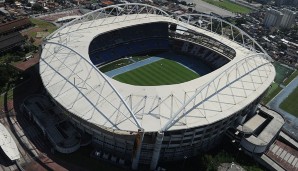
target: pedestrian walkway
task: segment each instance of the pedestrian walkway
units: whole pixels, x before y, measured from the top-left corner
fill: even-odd
[[[298,151],[280,141],[276,140],[270,147],[266,155],[270,157],[272,159],[279,165],[285,169],[285,170],[298,171]]]
[[[139,61],[138,62],[127,65],[120,68],[115,69],[107,72],[105,74],[110,77],[114,77],[123,73],[136,69],[149,64],[160,60],[163,58],[157,57],[152,57]]]

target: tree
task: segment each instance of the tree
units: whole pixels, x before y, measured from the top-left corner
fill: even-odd
[[[26,39],[24,40],[28,40],[28,35],[27,35],[22,36]]]
[[[44,9],[41,4],[37,3],[34,3],[32,7],[32,10],[37,11],[43,11]]]
[[[235,21],[235,24],[238,28],[239,26],[240,28],[241,24],[246,24],[246,20],[242,17],[241,18],[237,18]]]
[[[36,41],[31,37],[30,38],[30,42],[33,43]]]
[[[287,50],[287,45],[281,42],[277,45],[279,47],[277,48],[281,51],[283,51]]]
[[[14,4],[16,0],[5,0],[5,3],[10,4]]]

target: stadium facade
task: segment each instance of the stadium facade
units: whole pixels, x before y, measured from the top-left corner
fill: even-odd
[[[210,149],[218,143],[227,129],[234,126],[240,125],[255,112],[257,105],[274,79],[275,75],[275,69],[271,63],[271,59],[258,43],[244,32],[235,26],[221,19],[201,14],[189,14],[178,16],[172,16],[162,10],[152,6],[143,4],[122,4],[107,7],[93,11],[80,17],[65,25],[47,37],[44,42],[40,62],[40,73],[44,86],[54,102],[61,107],[74,125],[82,131],[91,135],[93,144],[105,152],[131,163],[133,169],[137,169],[139,164],[147,164],[154,170],[159,162],[178,160],[196,155]],[[122,83],[106,76],[96,66],[127,56],[161,50],[171,50],[182,54],[195,56],[211,65],[214,71],[196,79],[179,84],[155,86],[137,86]]]

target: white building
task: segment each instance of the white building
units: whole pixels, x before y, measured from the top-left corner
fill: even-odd
[[[66,24],[47,37],[42,52],[39,66],[41,78],[47,92],[54,102],[62,108],[65,114],[69,114],[71,123],[83,132],[91,135],[93,144],[103,152],[125,161],[131,164],[132,169],[137,170],[139,163],[149,166],[151,170],[155,170],[160,162],[181,160],[185,157],[192,157],[204,152],[216,146],[230,127],[243,124],[246,118],[254,113],[259,102],[266,93],[276,74],[270,58],[260,45],[247,34],[233,25],[218,18],[200,14],[188,14],[174,18],[162,10],[149,5],[133,3],[135,4],[120,4],[95,10]],[[110,60],[115,51],[121,49],[119,58],[130,49],[140,51],[143,46],[130,48],[121,48],[137,40],[142,44],[150,40],[150,47],[146,51],[163,47],[163,42],[167,45],[173,43],[165,48],[172,47],[184,54],[190,54],[211,64],[217,69],[206,75],[184,83],[158,86],[139,86],[122,83],[107,76],[99,70],[91,60],[90,52],[95,52],[109,46],[113,52],[108,54],[106,58],[102,58],[98,60]],[[163,30],[162,34],[155,41],[155,36],[148,32],[147,40],[139,27],[143,27],[146,23],[146,29],[160,27],[159,31]],[[228,24],[233,37],[225,36],[224,28],[220,33],[214,32],[214,23]],[[169,30],[173,26],[179,28],[184,27],[183,31],[188,31],[188,35],[182,34],[175,29]],[[240,40],[234,38],[233,29],[241,33]],[[199,23],[199,19],[202,24],[194,26],[189,23]],[[157,44],[151,43],[153,37],[155,42],[164,41]],[[124,8],[123,12],[117,12],[119,7]],[[105,15],[111,12],[115,11],[114,15]],[[202,39],[197,35],[203,35]],[[117,41],[120,37],[122,41]],[[251,43],[247,43],[247,38]],[[115,34],[118,38],[114,39]],[[211,27],[207,27],[210,23]]]
[[[3,7],[5,2],[5,0],[0,0],[0,7]]]
[[[283,18],[283,14],[281,12],[274,9],[268,8],[264,19],[264,25],[267,27],[279,27],[282,19]]]
[[[284,28],[288,28],[292,26],[293,25],[295,21],[295,17],[297,13],[288,9],[283,9],[282,11],[283,15],[280,25],[280,27]]]
[[[293,6],[298,7],[298,0],[293,0]]]

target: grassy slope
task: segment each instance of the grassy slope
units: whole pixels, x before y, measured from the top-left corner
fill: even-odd
[[[298,97],[297,99],[298,95],[298,87],[296,87],[294,91],[280,104],[280,108],[292,114],[297,117],[298,117]]]
[[[271,86],[271,87],[268,92],[266,96],[263,98],[262,102],[264,105],[271,101],[272,99],[273,98],[283,89],[280,87],[279,86],[277,83],[273,83]]]
[[[185,82],[199,77],[200,76],[196,73],[188,69],[174,61],[172,61],[167,59],[163,59],[156,62],[147,65],[128,72],[115,76],[114,79],[115,79],[122,82],[135,85],[149,86],[160,85],[164,85],[175,84]]]
[[[3,108],[4,104],[4,95],[0,95],[0,112]]]
[[[234,3],[227,0],[223,0],[222,2],[218,0],[202,0],[208,3],[219,7],[235,13],[247,13],[251,12],[251,9],[248,8]]]
[[[57,28],[54,24],[38,19],[34,18],[30,18],[30,21],[38,27],[43,29],[47,29],[49,33],[50,33],[54,32]],[[36,32],[31,32],[30,35],[31,37],[35,37],[36,36]]]

